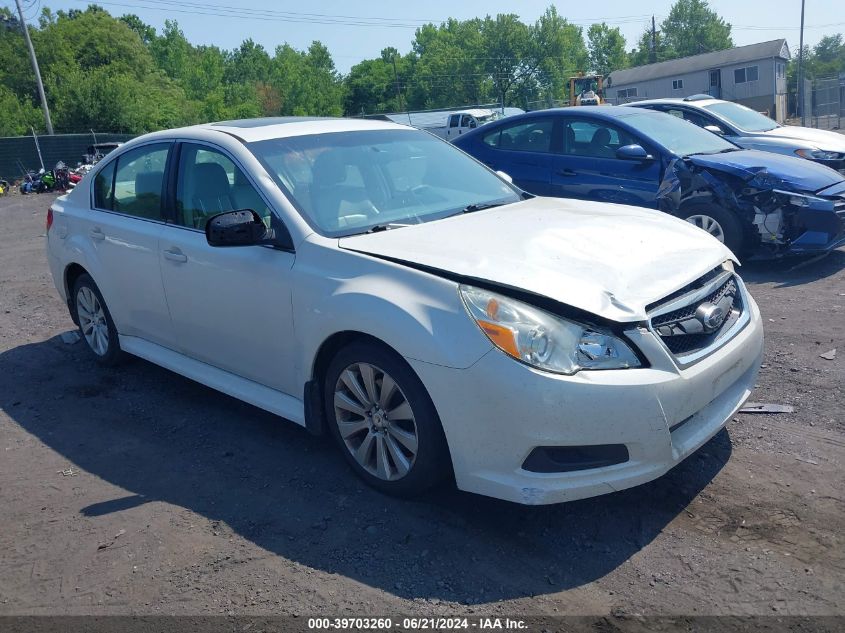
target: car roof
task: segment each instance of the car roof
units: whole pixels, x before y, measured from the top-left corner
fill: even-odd
[[[321,117],[266,117],[261,118],[212,122],[181,128],[166,130],[146,135],[146,139],[179,137],[205,139],[220,133],[226,134],[247,143],[272,139],[327,133],[392,129],[399,130],[412,129],[407,126],[387,121],[364,119],[352,119]]]
[[[656,104],[674,104],[698,107],[703,107],[705,106],[723,102],[723,100],[713,98],[711,99],[702,99],[686,100],[683,98],[660,98],[627,103],[621,105],[633,107]]]
[[[654,116],[664,116],[664,113],[657,112],[649,110],[642,110],[636,111],[629,108],[621,108],[617,106],[605,105],[597,106],[581,106],[558,108],[552,108],[544,110],[539,110],[524,114],[505,118],[497,122],[497,124],[512,122],[517,119],[528,117],[539,117],[550,114],[569,116],[585,116],[593,118],[606,119],[620,119],[636,115],[641,115],[647,113]]]

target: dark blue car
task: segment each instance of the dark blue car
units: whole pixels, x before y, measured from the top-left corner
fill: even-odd
[[[845,244],[845,178],[832,169],[798,158],[742,149],[723,138],[669,114],[638,109],[601,106],[545,110],[513,116],[476,129],[459,137],[454,144],[495,170],[506,172],[521,189],[537,195],[578,198],[650,207],[677,215],[710,232],[738,254],[817,254]]]

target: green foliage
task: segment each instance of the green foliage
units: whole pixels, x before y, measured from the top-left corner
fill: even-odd
[[[40,110],[34,106],[27,100],[21,100],[6,86],[0,84],[0,137],[30,134],[30,126],[37,127],[42,120]]]
[[[625,40],[618,27],[610,27],[603,22],[591,25],[588,31],[588,43],[590,66],[592,71],[599,74],[606,75],[612,71],[626,68],[628,61],[625,46]]]
[[[360,61],[344,77],[337,71],[329,50],[318,40],[302,51],[282,43],[271,53],[249,38],[231,52],[216,47],[191,45],[175,21],[168,20],[160,33],[132,13],[116,18],[94,4],[84,10],[54,11],[43,7],[36,26],[28,26],[38,57],[56,130],[66,132],[97,130],[136,133],[208,121],[263,116],[296,115],[332,116],[457,106],[493,102],[524,107],[534,103],[550,103],[567,97],[568,78],[580,70],[606,74],[614,70],[651,61],[651,34],[647,31],[629,55],[620,30],[603,23],[591,25],[586,35],[550,6],[534,24],[524,23],[515,13],[424,25],[417,30],[407,54],[386,47],[377,58]],[[26,133],[30,125],[44,129],[35,83],[20,25],[10,9],[0,6],[0,135]],[[730,27],[702,0],[677,0],[657,33],[656,61],[731,46]],[[845,70],[845,42],[840,34],[824,38],[813,50],[807,49],[807,77],[833,76]]]
[[[667,48],[674,51],[676,56],[682,57],[715,51],[733,47],[731,35],[731,25],[727,23],[710,8],[707,0],[678,0],[672,7],[668,16],[661,24],[661,28]]]
[[[731,34],[731,25],[723,20],[709,5],[707,0],[677,0],[672,7],[668,16],[659,26],[654,52],[651,46],[651,31],[647,28],[641,37],[636,48],[631,51],[630,63],[634,66],[657,62],[730,48],[734,46]]]

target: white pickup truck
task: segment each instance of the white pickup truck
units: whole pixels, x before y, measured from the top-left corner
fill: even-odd
[[[425,112],[417,112],[383,115],[388,119],[401,124],[409,125],[429,132],[447,140],[453,140],[465,132],[498,119],[515,114],[525,112],[521,109],[508,107],[503,109],[475,108],[451,111]]]

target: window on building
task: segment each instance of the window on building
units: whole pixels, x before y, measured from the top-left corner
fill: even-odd
[[[617,90],[617,99],[626,99],[638,96],[636,87],[632,88]]]
[[[776,66],[777,77],[780,78],[784,78],[785,76],[785,64],[781,62],[778,62]]]
[[[745,83],[758,80],[758,65],[735,69],[734,72],[734,80],[735,84]]]
[[[673,80],[672,84],[673,86],[673,90],[682,90],[684,86],[684,84],[683,79],[675,79],[677,80]]]

